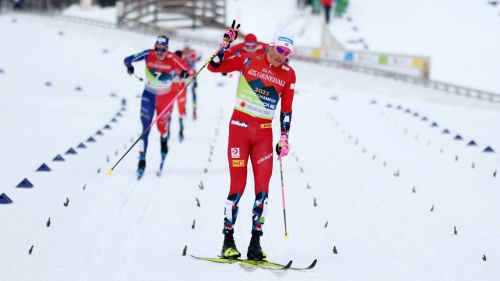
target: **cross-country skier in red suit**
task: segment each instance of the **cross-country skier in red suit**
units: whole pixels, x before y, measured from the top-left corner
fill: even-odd
[[[141,122],[143,126],[143,131],[147,129],[153,120],[154,114],[162,112],[177,94],[177,89],[172,86],[176,79],[183,78],[194,75],[194,71],[190,69],[188,65],[174,54],[168,50],[169,38],[162,35],[157,38],[153,49],[148,49],[134,55],[128,56],[124,61],[127,71],[130,75],[134,73],[134,68],[132,63],[139,61],[145,60],[146,70],[146,78],[145,87],[141,99]],[[159,175],[163,166],[164,160],[168,152],[168,125],[170,121],[170,115],[172,108],[171,106],[164,115],[158,120],[157,125],[161,135],[160,143],[161,147],[161,161]],[[149,131],[141,138],[142,144],[140,152],[137,172],[139,180],[144,173],[146,166],[146,154],[148,146]]]
[[[176,92],[182,91],[177,100],[177,104],[179,116],[179,140],[181,143],[184,139],[184,119],[186,116],[186,89],[184,89],[186,83],[186,79],[178,79],[178,81],[174,83],[175,91]],[[185,63],[188,64],[183,58],[183,53],[180,49],[174,52],[182,61],[183,59]]]
[[[234,227],[238,213],[238,204],[245,188],[247,176],[247,169],[249,158],[252,163],[255,185],[255,201],[253,207],[253,220],[252,235],[247,254],[247,259],[262,260],[266,258],[260,244],[260,238],[263,234],[262,227],[265,221],[270,178],[272,174],[273,160],[273,147],[272,118],[281,98],[280,126],[281,132],[280,140],[275,147],[279,157],[287,156],[288,152],[288,137],[292,112],[292,105],[296,79],[294,70],[286,62],[287,57],[292,53],[293,45],[293,35],[285,29],[277,32],[267,48],[267,52],[261,51],[235,56],[229,58],[225,56],[226,48],[222,47],[209,65],[208,69],[213,72],[227,72],[237,71],[241,73],[237,90],[235,106],[229,126],[229,136],[227,154],[230,173],[230,189],[225,205],[225,214],[223,231],[224,239],[221,256],[225,258],[233,259],[241,256],[233,239]],[[225,38],[231,37],[236,31],[232,29],[227,29],[225,34]]]
[[[184,59],[192,70],[195,71],[196,69],[196,64],[199,60],[200,62],[201,56],[194,49],[188,46],[185,46],[183,50],[183,57]],[[197,79],[195,79],[192,84],[191,89],[192,97],[193,115],[193,120],[197,120],[197,97],[196,88],[198,87],[198,83]]]

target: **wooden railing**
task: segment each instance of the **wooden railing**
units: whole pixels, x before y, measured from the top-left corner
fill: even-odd
[[[24,9],[42,11],[46,10],[61,9],[67,7],[72,4],[79,3],[79,0],[24,0],[24,4],[23,7]],[[10,0],[5,0],[8,1]]]
[[[132,26],[141,23],[148,23],[157,24],[160,22],[174,22],[171,26],[182,27],[188,27],[211,26],[220,27],[225,26],[226,16],[226,0],[123,0],[117,2],[118,22],[121,25]]]

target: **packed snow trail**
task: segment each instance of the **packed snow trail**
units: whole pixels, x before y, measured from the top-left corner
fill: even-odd
[[[318,257],[316,268],[308,272],[273,272],[262,270],[246,271],[239,267],[205,263],[191,259],[188,255],[217,256],[222,243],[222,211],[229,184],[226,154],[227,128],[234,100],[236,80],[204,72],[199,77],[199,120],[186,120],[185,141],[179,144],[177,115],[173,117],[170,149],[161,179],[155,175],[160,158],[158,133],[153,129],[145,177],[139,182],[135,180],[137,150],[132,151],[109,178],[103,174],[140,133],[138,95],[144,86],[128,75],[122,61],[126,55],[151,47],[155,37],[61,22],[19,14],[14,24],[11,15],[1,15],[0,20],[1,41],[0,50],[1,120],[14,120],[1,125],[10,138],[3,138],[0,153],[8,160],[1,163],[0,193],[6,193],[15,203],[0,206],[0,280],[196,280],[201,276],[216,280],[274,280],[284,278],[288,280],[492,280],[499,275],[500,233],[499,188],[499,177],[492,177],[495,170],[500,170],[498,153],[482,153],[486,145],[500,150],[500,138],[496,125],[500,120],[498,107],[388,80],[292,61],[298,78],[290,138],[292,155],[283,159],[289,239],[284,239],[279,173],[277,161],[271,182],[270,207],[264,228],[263,247],[271,261],[306,265]],[[253,180],[250,174],[246,194],[242,198],[235,236],[239,249],[245,254],[250,237]],[[66,150],[93,135],[97,139],[75,155],[64,155]],[[35,185],[31,190],[14,188],[25,176]],[[43,161],[52,168],[52,172],[42,173],[34,171]],[[67,161],[55,163],[50,160],[61,153]],[[183,43],[171,40],[172,50],[183,47]],[[22,56],[8,56],[13,45]],[[472,138],[480,145],[472,148],[465,144]],[[207,58],[213,49],[200,48]],[[120,110],[122,114],[115,123],[110,121]],[[465,141],[452,140],[458,132]],[[126,98],[127,104],[122,112],[121,98]],[[447,127],[453,134],[441,134]],[[27,88],[19,93],[19,84]],[[107,123],[113,129],[103,130]],[[95,136],[99,129],[105,135]],[[45,226],[50,216],[51,227]],[[74,91],[78,84],[83,91]],[[52,87],[44,86],[49,79]],[[181,256],[186,245],[187,255]],[[430,127],[433,121],[440,127]]]

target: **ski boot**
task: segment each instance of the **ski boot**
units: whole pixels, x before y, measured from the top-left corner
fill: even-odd
[[[166,138],[161,138],[160,142],[161,150],[161,157],[162,161],[163,161],[168,153],[168,137]]]
[[[237,248],[235,244],[234,238],[233,236],[234,230],[230,229],[232,230],[224,230],[224,239],[223,246],[221,252],[221,257],[227,259],[238,259],[241,255]]]
[[[161,177],[163,169],[165,159],[168,153],[168,143],[167,145],[168,139],[168,135],[166,138],[162,138],[160,139],[161,151],[161,160],[159,168],[157,172],[157,176],[160,177]]]
[[[140,154],[138,166],[137,171],[137,177],[139,181],[142,177],[144,173],[146,165],[145,155],[144,154]]]
[[[184,138],[183,130],[184,128],[183,123],[183,119],[181,118],[179,118],[180,127],[179,134],[179,141],[182,142],[183,142]]]
[[[183,130],[181,129],[179,132],[179,141],[182,142],[183,142],[184,138]]]
[[[247,258],[250,260],[254,260],[261,261],[266,260],[266,255],[262,250],[261,246],[260,245],[260,238],[262,234],[258,232],[252,232],[252,235],[250,243],[248,249],[247,254]]]

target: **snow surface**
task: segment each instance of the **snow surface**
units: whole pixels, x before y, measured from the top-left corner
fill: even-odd
[[[307,265],[316,257],[318,266],[310,272],[272,272],[264,270],[247,271],[236,265],[219,265],[183,257],[182,250],[187,244],[187,253],[202,256],[217,256],[222,243],[223,205],[228,192],[229,179],[226,159],[227,131],[237,81],[202,71],[199,82],[199,120],[186,120],[186,141],[179,143],[176,136],[178,122],[175,114],[169,153],[163,178],[154,175],[159,159],[158,132],[152,130],[146,175],[140,183],[135,180],[137,149],[132,151],[109,177],[103,174],[123,153],[140,131],[138,95],[144,86],[127,74],[121,60],[126,56],[150,47],[155,37],[24,15],[0,15],[0,119],[2,123],[0,193],[6,193],[15,203],[0,206],[0,280],[393,280],[496,280],[500,274],[500,188],[499,176],[492,175],[500,169],[500,106],[361,74],[293,61],[298,76],[291,136],[292,155],[283,160],[286,193],[289,239],[284,239],[279,173],[277,161],[271,183],[270,203],[262,243],[271,261],[284,263],[293,258],[295,266]],[[242,199],[235,237],[238,247],[245,255],[250,236],[253,179],[249,174],[248,189]],[[26,176],[35,186],[31,189],[13,188]],[[81,150],[75,147],[92,135],[98,140]],[[46,173],[34,172],[45,161],[54,171]],[[67,160],[58,164],[50,159],[61,153]],[[207,59],[213,48],[197,47]],[[63,155],[71,146],[77,150],[78,155]],[[172,41],[172,49],[181,48],[185,43]],[[497,153],[481,152],[489,144]],[[477,147],[465,146],[472,138],[478,143]],[[120,102],[123,97],[128,102],[123,111]],[[119,111],[118,123],[109,122]],[[451,135],[441,134],[444,128],[451,130]],[[459,133],[465,140],[452,140]],[[137,73],[141,75],[141,64],[136,64]],[[94,136],[99,128],[105,136]],[[109,123],[112,130],[102,130]],[[68,197],[69,207],[62,206]],[[45,226],[50,216],[51,226]],[[33,244],[33,254],[27,254]]]
[[[500,28],[499,7],[487,4],[491,1],[447,0],[422,0],[418,1],[408,0],[352,0],[346,14],[343,19],[334,19],[330,24],[331,31],[344,43],[353,48],[363,48],[362,44],[347,44],[348,42],[362,38],[372,51],[428,56],[432,57],[431,78],[474,88],[496,92],[500,92],[500,82],[497,78],[500,72]],[[357,31],[352,30],[356,27]]]

